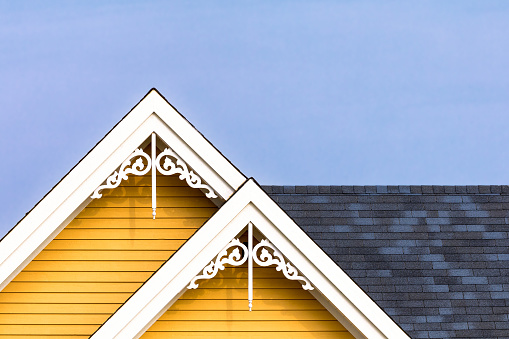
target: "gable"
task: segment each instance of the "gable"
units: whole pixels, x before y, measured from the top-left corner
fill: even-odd
[[[0,290],[4,287],[90,202],[90,195],[142,144],[155,132],[162,146],[168,146],[199,174],[202,180],[212,186],[222,200],[226,199],[244,182],[245,177],[157,92],[153,89],[110,132],[19,222],[0,243]]]
[[[152,220],[151,197],[151,173],[144,176],[132,176],[115,189],[103,191],[103,197],[91,201],[0,293],[0,337],[21,335],[35,338],[47,335],[64,337],[78,335],[88,338],[93,333],[214,213],[218,209],[200,190],[191,188],[176,176],[158,176],[158,201],[157,218]]]
[[[279,338],[283,337],[302,338],[354,338],[308,291],[304,290],[299,282],[286,279],[282,273],[271,267],[254,266],[253,281],[254,294],[253,311],[249,311],[246,295],[248,284],[248,268],[245,264],[239,267],[227,267],[212,279],[201,282],[198,289],[187,290],[140,338],[145,339],[153,339],[170,337],[175,338],[205,337],[210,338]]]
[[[250,224],[242,236],[232,242],[198,275],[193,278],[185,291],[140,338],[160,338],[169,336],[177,338],[200,337],[217,338],[241,336],[251,338],[291,336],[297,338],[309,338],[318,336],[322,338],[354,338],[324,307],[308,290],[313,288],[307,279],[287,269],[292,265],[276,251],[274,245],[259,239],[264,237]],[[278,264],[280,259],[286,262],[284,268]]]

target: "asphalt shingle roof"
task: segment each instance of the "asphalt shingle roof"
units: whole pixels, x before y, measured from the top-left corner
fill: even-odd
[[[322,249],[392,318],[413,338],[509,338],[509,186],[262,186],[265,190]]]

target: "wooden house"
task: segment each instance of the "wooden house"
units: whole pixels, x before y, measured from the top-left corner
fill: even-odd
[[[404,266],[373,267],[373,280],[367,288],[353,279],[342,269],[341,256],[345,257],[345,270],[363,270],[363,276],[353,278],[368,278],[369,260],[352,257],[352,237],[338,238],[335,234],[360,234],[368,250],[383,253],[370,247],[368,240],[377,240],[376,236],[358,230],[364,226],[373,226],[377,216],[360,213],[363,201],[357,197],[392,193],[354,187],[350,193],[347,187],[262,187],[252,178],[247,178],[209,142],[169,103],[154,88],[0,241],[0,338],[230,338],[407,338],[448,332],[443,328],[421,330],[414,325],[432,323],[428,315],[409,314],[410,319],[404,318],[396,305],[390,308],[384,297],[408,294],[400,286],[410,286],[409,280],[391,280],[398,269],[411,270],[402,257],[397,263]],[[385,247],[388,255],[405,255],[403,248],[420,246],[408,239]],[[424,304],[426,289],[421,281],[412,298],[422,300],[410,310],[441,308]],[[399,189],[392,197],[406,196],[410,205],[412,196],[420,196],[410,188]],[[441,261],[428,251],[416,255],[419,263]],[[509,298],[502,294],[489,300],[503,300],[499,307],[507,307]],[[393,230],[382,224],[385,233],[405,233],[404,227]],[[502,280],[500,292],[505,292],[509,283]],[[506,273],[501,266],[495,274],[499,277]],[[350,198],[334,201],[334,194]],[[333,252],[339,248],[348,248],[347,252]],[[508,240],[506,230],[499,240]],[[494,327],[503,321],[491,319]],[[476,287],[485,280],[471,281]],[[493,307],[484,315],[495,315]],[[386,220],[387,225],[396,225],[396,221]],[[464,329],[452,328],[450,334]],[[363,216],[372,220],[365,224]],[[460,324],[452,318],[448,323]],[[364,210],[373,212],[373,205]],[[328,214],[319,206],[328,207]]]

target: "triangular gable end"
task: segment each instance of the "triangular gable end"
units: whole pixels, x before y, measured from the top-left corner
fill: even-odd
[[[265,237],[269,239],[314,287],[312,293],[356,338],[410,338],[330,259],[280,208],[251,178],[203,225],[201,229],[190,238],[170,260],[166,263],[94,334],[91,338],[138,338],[185,292],[188,285],[227,245],[250,224],[254,225]]]
[[[4,237],[0,244],[0,291],[90,202],[92,193],[138,148],[155,133],[162,143],[171,148],[187,165],[195,170],[199,175],[219,196],[223,201],[229,198],[246,179],[233,165],[153,88],[74,168]]]

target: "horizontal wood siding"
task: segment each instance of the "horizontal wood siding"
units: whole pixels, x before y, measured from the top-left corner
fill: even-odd
[[[132,177],[116,189],[103,191],[103,197],[90,203],[0,294],[0,339],[28,337],[33,338],[88,338],[107,319],[218,209],[200,190],[189,188],[186,183],[175,177],[158,176],[157,181],[157,219],[152,221],[150,174],[144,177]]]
[[[146,332],[141,338],[145,339],[178,338],[290,338],[294,339],[307,338],[355,338],[307,291],[303,290],[299,282],[287,280],[281,272],[276,271],[274,267],[260,267],[254,266],[254,299],[252,312],[248,311],[247,267],[229,267],[210,280],[197,281],[201,285],[195,290],[187,290]]]

